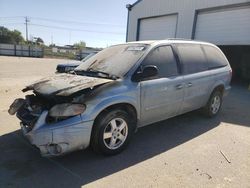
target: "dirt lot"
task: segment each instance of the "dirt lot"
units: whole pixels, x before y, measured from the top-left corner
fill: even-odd
[[[72,153],[64,157],[48,159],[40,157],[39,152],[28,144],[20,132],[17,118],[7,115],[8,106],[14,99],[24,95],[20,90],[27,84],[40,78],[54,73],[56,64],[67,60],[41,59],[9,57],[0,57],[0,152],[0,187],[79,187],[83,186],[96,187],[208,187],[250,187],[250,93],[246,86],[238,84],[234,85],[232,91],[225,99],[223,108],[219,116],[213,119],[208,119],[202,116],[198,112],[194,112],[140,129],[135,135],[128,149],[117,156],[106,157],[95,154],[89,149]]]

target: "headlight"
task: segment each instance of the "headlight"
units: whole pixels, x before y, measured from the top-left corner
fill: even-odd
[[[80,114],[84,112],[86,108],[87,107],[83,104],[77,104],[66,103],[62,104],[59,104],[52,107],[49,111],[49,116],[54,117],[58,117],[62,118],[64,117],[75,116]]]

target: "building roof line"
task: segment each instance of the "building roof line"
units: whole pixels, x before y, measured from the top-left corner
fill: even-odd
[[[143,0],[137,0],[136,2],[132,4],[132,7],[136,5],[137,4]]]

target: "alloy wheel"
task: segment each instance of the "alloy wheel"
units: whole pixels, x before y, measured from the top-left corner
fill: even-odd
[[[211,102],[211,111],[214,115],[215,114],[219,111],[221,103],[221,100],[219,96],[217,95],[215,96],[214,96]]]
[[[123,144],[126,140],[128,133],[128,126],[125,120],[121,118],[114,118],[108,123],[104,130],[103,136],[103,140],[106,147],[112,150],[114,150],[118,148],[123,145]]]

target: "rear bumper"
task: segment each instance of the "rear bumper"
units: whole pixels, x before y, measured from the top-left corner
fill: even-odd
[[[84,122],[80,115],[71,118],[57,123],[51,124],[46,124],[44,118],[47,114],[46,113],[41,115],[34,127],[33,130],[29,131],[21,124],[21,128],[24,135],[29,141],[31,144],[36,146],[40,151],[42,156],[50,157],[53,156],[59,156],[73,151],[87,148],[89,146],[92,127],[93,125],[93,121],[88,121]]]

